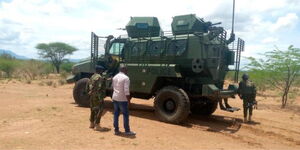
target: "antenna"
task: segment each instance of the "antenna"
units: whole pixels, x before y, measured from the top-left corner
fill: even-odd
[[[236,52],[236,59],[235,64],[236,62],[235,70],[235,74],[234,79],[235,77],[235,81],[237,84],[239,77],[239,72],[240,62],[241,52],[244,47],[244,41],[240,39],[238,39],[238,42]],[[233,0],[232,16],[232,24],[231,37],[234,33],[234,27],[235,11],[235,0]],[[235,45],[233,41],[232,46],[233,51],[235,49]]]
[[[235,10],[235,0],[233,0],[233,5],[232,18],[232,29],[231,34],[235,33],[234,32],[234,24]]]

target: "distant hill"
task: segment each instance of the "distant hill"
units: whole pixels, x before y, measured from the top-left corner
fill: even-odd
[[[8,54],[17,59],[25,60],[32,59],[34,58],[30,58],[23,56],[19,55],[9,50],[0,49],[0,55],[3,54]],[[69,60],[71,62],[77,63],[81,61],[83,59],[66,59]],[[39,58],[38,60],[40,60]]]
[[[70,62],[77,63],[81,61],[83,59],[68,59]]]
[[[31,59],[24,56],[19,55],[9,50],[0,49],[0,55],[3,54],[8,54],[17,59],[20,59],[24,60]]]

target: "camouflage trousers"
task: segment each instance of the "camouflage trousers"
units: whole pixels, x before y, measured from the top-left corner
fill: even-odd
[[[249,114],[249,116],[253,116],[252,115],[253,108],[254,102],[256,100],[248,98],[244,98],[243,101],[243,108],[244,118],[246,118]]]
[[[90,117],[90,122],[94,123],[95,124],[99,124],[104,110],[104,102],[103,98],[101,98],[97,95],[91,95],[90,98],[90,108],[91,112]]]

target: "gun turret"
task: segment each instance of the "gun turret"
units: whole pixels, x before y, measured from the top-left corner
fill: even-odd
[[[219,22],[211,24],[211,26],[219,25],[223,22]]]
[[[221,24],[221,22],[214,23],[210,22],[211,21],[205,22],[202,18],[198,18],[195,14],[188,14],[190,15],[186,15],[176,16],[174,17],[172,23],[172,33],[175,35],[190,34],[202,32],[202,33],[206,33],[210,31],[210,29],[217,25]]]
[[[156,37],[160,36],[161,30],[158,20],[156,17],[131,17],[130,21],[129,22],[126,26],[126,29],[129,37],[134,38],[152,37]]]

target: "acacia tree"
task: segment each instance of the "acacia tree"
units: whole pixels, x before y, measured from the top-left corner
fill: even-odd
[[[253,57],[248,57],[248,60],[250,60],[250,62],[246,68],[248,68],[250,72],[252,72],[255,74],[259,74],[260,80],[264,80],[267,83],[276,88],[282,91],[282,103],[281,107],[283,108],[287,105],[288,95],[292,86],[294,82],[300,75],[300,49],[298,48],[294,48],[292,45],[288,47],[288,50],[284,51],[280,50],[276,47],[274,51],[266,52],[262,55],[264,55],[265,59],[257,59]]]
[[[43,58],[47,59],[51,59],[50,60],[52,64],[56,69],[57,73],[61,72],[60,71],[60,65],[63,63],[64,59],[65,56],[68,55],[72,54],[73,52],[77,50],[78,49],[74,47],[65,43],[59,42],[55,42],[47,44],[45,43],[41,43],[36,46],[36,49],[38,49],[38,55],[39,55]]]

